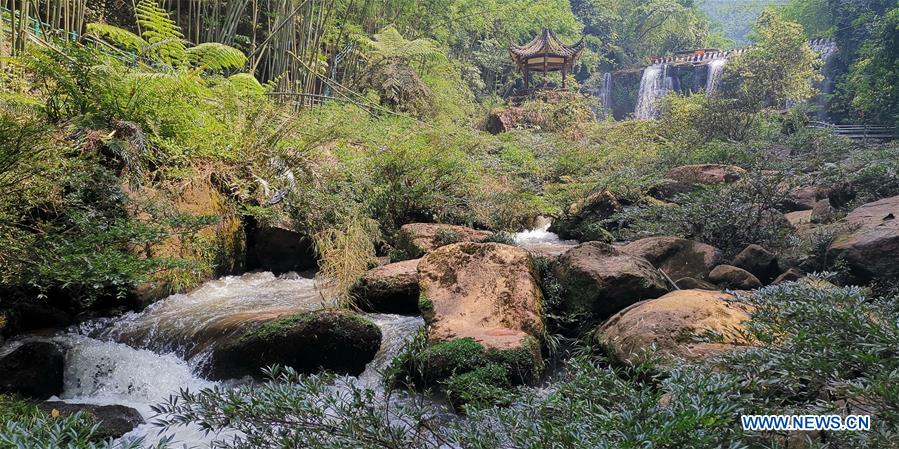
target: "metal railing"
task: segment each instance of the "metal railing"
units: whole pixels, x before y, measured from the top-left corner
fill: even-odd
[[[831,134],[865,142],[872,141],[889,141],[899,138],[899,130],[895,127],[876,125],[841,125],[818,121],[814,121],[806,125],[810,128],[825,130]]]

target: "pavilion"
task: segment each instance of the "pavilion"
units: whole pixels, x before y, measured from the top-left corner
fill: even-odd
[[[585,44],[583,38],[578,42],[572,45],[565,45],[553,31],[543,27],[541,34],[528,43],[520,46],[512,44],[509,49],[511,56],[516,65],[524,74],[525,89],[530,89],[530,75],[532,71],[543,72],[545,87],[547,73],[554,71],[562,71],[562,89],[566,88],[565,77],[569,74],[585,48]]]

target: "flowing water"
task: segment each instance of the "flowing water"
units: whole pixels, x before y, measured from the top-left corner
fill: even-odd
[[[612,97],[611,93],[612,85],[612,72],[607,72],[603,74],[599,94],[603,116],[603,118],[608,119],[612,118]]]
[[[706,94],[712,94],[715,92],[720,81],[720,77],[724,70],[727,60],[727,59],[722,58],[720,59],[716,59],[712,61],[707,65],[708,69],[706,88]]]
[[[660,100],[668,94],[672,87],[673,83],[672,79],[668,75],[668,64],[656,64],[648,67],[644,70],[641,81],[635,113],[635,117],[639,120],[647,120],[655,118],[658,114],[660,105]]]
[[[579,242],[572,240],[563,240],[556,234],[548,231],[552,224],[551,219],[544,217],[538,217],[536,221],[534,229],[515,234],[515,241],[516,245],[529,250],[534,254],[550,255],[557,256],[562,254],[572,247],[576,246]]]
[[[67,348],[63,398],[67,402],[107,405],[120,404],[137,409],[148,423],[138,427],[123,438],[144,437],[149,443],[160,439],[159,428],[151,424],[154,414],[150,407],[165,400],[183,388],[193,391],[214,386],[228,386],[224,383],[207,381],[199,376],[207,353],[215,346],[217,332],[236,332],[256,320],[292,313],[315,310],[334,304],[320,293],[314,280],[293,274],[278,276],[265,272],[226,277],[208,282],[191,293],[170,296],[139,313],[131,313],[115,318],[90,321],[52,338]],[[383,337],[380,350],[356,381],[367,387],[378,388],[382,372],[424,323],[420,317],[379,314],[370,314],[369,318],[381,329]],[[178,444],[190,447],[207,447],[217,435],[208,435],[193,426],[168,430]]]

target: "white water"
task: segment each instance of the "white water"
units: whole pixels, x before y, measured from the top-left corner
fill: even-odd
[[[607,72],[603,74],[602,83],[600,87],[599,97],[603,114],[603,118],[611,118],[612,114],[612,99],[611,94],[612,72]]]
[[[639,120],[647,120],[656,118],[658,114],[660,106],[660,100],[665,97],[671,88],[673,83],[671,79],[667,74],[668,64],[656,64],[648,67],[644,70],[641,81],[635,113],[635,117]]]
[[[324,299],[313,280],[293,275],[277,277],[269,273],[252,273],[208,282],[192,293],[170,296],[139,313],[130,313],[118,318],[91,321],[52,339],[68,348],[66,360],[63,401],[104,405],[118,404],[136,408],[147,421],[123,438],[142,437],[151,444],[167,434],[174,437],[175,447],[209,447],[213,440],[227,435],[207,435],[195,427],[181,427],[169,430],[165,435],[159,435],[160,428],[150,423],[155,418],[150,406],[163,402],[183,389],[197,390],[223,384],[202,379],[197,374],[202,366],[204,350],[214,341],[213,333],[221,329],[239,329],[254,317],[279,315],[317,309],[333,303]],[[381,373],[424,324],[420,317],[379,314],[372,314],[368,316],[382,330],[381,348],[357,380],[365,387],[380,388]],[[11,341],[8,347],[19,344]]]
[[[708,94],[712,94],[715,92],[720,81],[720,77],[723,72],[727,59],[721,58],[723,59],[716,59],[712,61],[707,65],[708,69],[706,92]]]

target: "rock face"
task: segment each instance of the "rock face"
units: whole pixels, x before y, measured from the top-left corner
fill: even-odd
[[[470,337],[488,349],[512,350],[521,348],[528,338],[541,338],[544,328],[541,313],[543,299],[532,258],[524,249],[496,243],[459,243],[440,248],[425,256],[418,265],[421,294],[420,307],[428,325],[428,337],[431,342]]]
[[[763,285],[760,280],[752,274],[747,271],[737,267],[729,265],[720,265],[710,272],[709,280],[714,283],[722,287],[737,290],[750,290],[759,288]]]
[[[80,411],[93,417],[99,425],[95,434],[97,440],[116,439],[131,431],[144,422],[142,415],[136,409],[120,405],[108,405],[70,404],[59,401],[49,401],[37,405],[45,413],[52,414],[55,409],[62,416],[73,415]]]
[[[797,281],[804,278],[805,274],[801,271],[795,268],[791,268],[786,271],[777,277],[772,283],[774,285],[787,282],[792,282]]]
[[[65,357],[63,350],[55,344],[42,341],[30,341],[24,343],[0,359],[0,393],[14,394],[25,397],[39,399],[45,399],[51,396],[61,394],[63,390],[63,380]]]
[[[422,223],[404,224],[400,229],[397,238],[397,248],[406,252],[409,257],[419,257],[438,248],[452,243],[469,242],[480,242],[493,234],[488,231],[481,231],[461,226],[440,224]]]
[[[735,257],[732,265],[743,269],[751,273],[763,283],[768,284],[781,273],[777,256],[773,253],[758,245],[753,244],[748,246]]]
[[[745,309],[737,303],[726,301],[732,296],[719,291],[693,290],[679,290],[658,298],[637,303],[613,316],[598,328],[595,337],[619,360],[629,362],[639,360],[654,344],[658,354],[696,359],[705,357],[741,344],[737,332],[749,318]],[[713,334],[719,336],[712,342],[697,341],[697,337]]]
[[[829,191],[828,189],[817,186],[801,186],[791,190],[781,205],[781,209],[785,212],[790,212],[812,210],[817,202],[822,199],[826,199]]]
[[[596,242],[590,242],[575,247],[559,258],[555,271],[555,276],[565,289],[564,304],[565,312],[578,314],[586,313],[596,318],[603,319],[634,303],[645,299],[658,297],[668,291],[665,279],[647,260],[624,253],[609,245]]]
[[[675,237],[650,237],[633,242],[620,248],[622,252],[634,256],[644,258],[657,268],[662,270],[673,280],[689,277],[701,280],[707,278],[710,271],[722,261],[723,256],[721,251],[709,245]]]
[[[831,204],[829,200],[825,199],[817,202],[813,206],[811,214],[809,218],[811,223],[818,224],[824,224],[832,222],[837,218],[838,212]]]
[[[837,238],[828,249],[827,256],[829,260],[845,259],[855,280],[859,282],[866,282],[876,277],[891,279],[899,279],[899,266],[896,262],[899,249],[899,195],[864,205],[850,212],[843,221],[851,231]]]
[[[245,376],[262,377],[262,368],[275,364],[293,367],[299,372],[312,373],[322,370],[329,370],[337,373],[357,375],[363,371],[367,363],[373,359],[379,348],[382,336],[379,328],[364,316],[342,310],[321,310],[287,316],[264,322],[245,331],[229,337],[214,350],[206,367],[206,373],[209,378],[216,380],[241,378]]]
[[[701,164],[677,167],[671,170],[666,174],[666,178],[671,179],[685,185],[691,186],[700,185],[709,185],[731,183],[735,182],[742,178],[747,172],[743,169],[737,166],[714,164]]]
[[[363,310],[375,312],[405,314],[418,312],[419,287],[418,282],[418,265],[420,258],[406,261],[384,265],[370,270],[360,281],[353,292]]]
[[[311,239],[291,229],[286,225],[256,228],[247,237],[248,244],[247,253],[247,264],[250,269],[259,269],[273,272],[279,274],[294,271],[301,271],[315,269],[317,264]]]

